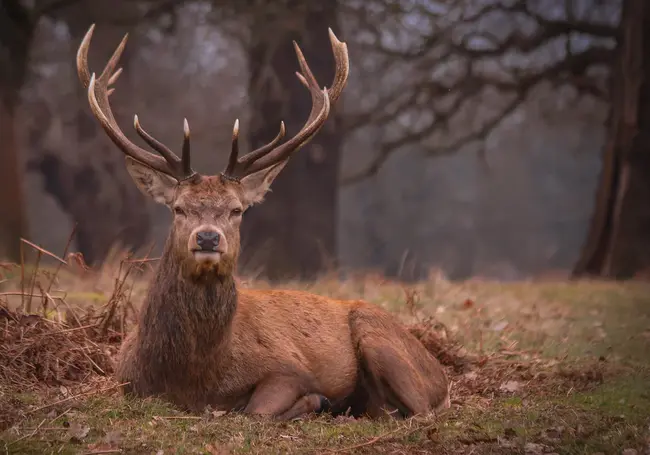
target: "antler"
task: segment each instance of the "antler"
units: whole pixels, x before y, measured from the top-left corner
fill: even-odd
[[[336,69],[334,80],[331,89],[320,88],[307,63],[298,44],[294,40],[294,46],[301,71],[296,73],[300,81],[310,92],[312,100],[312,107],[309,117],[299,132],[291,139],[279,146],[276,146],[284,136],[285,132],[284,122],[281,122],[280,131],[273,141],[239,158],[238,152],[239,121],[236,121],[233,129],[232,148],[227,167],[223,173],[224,176],[237,179],[274,165],[286,159],[311,140],[327,120],[331,107],[338,99],[346,83],[349,72],[349,65],[347,45],[337,39],[332,30],[328,29],[331,44],[334,56]]]
[[[136,115],[134,119],[134,126],[138,134],[155,150],[163,156],[158,156],[143,149],[132,142],[125,136],[115,120],[109,102],[109,95],[115,90],[109,87],[114,83],[122,72],[122,68],[114,70],[125,47],[128,35],[126,34],[106,65],[100,76],[96,78],[95,73],[90,73],[88,66],[88,51],[95,25],[94,23],[86,33],[77,53],[77,66],[79,78],[82,84],[88,91],[88,99],[92,112],[114,144],[128,156],[154,169],[181,181],[196,175],[190,165],[190,132],[188,122],[184,119],[184,136],[181,159],[168,148],[153,137],[142,128]]]

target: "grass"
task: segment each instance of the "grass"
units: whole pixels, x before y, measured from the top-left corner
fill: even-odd
[[[180,413],[161,401],[128,399],[117,394],[113,379],[91,371],[83,380],[47,384],[31,383],[23,387],[0,383],[0,415],[5,415],[4,431],[0,434],[0,451],[19,454],[76,453],[172,454],[281,453],[525,453],[594,454],[650,451],[650,362],[647,353],[650,346],[650,285],[642,283],[585,282],[505,283],[474,281],[453,284],[437,276],[407,287],[369,274],[341,281],[327,276],[315,283],[286,283],[281,287],[306,289],[319,294],[342,298],[363,298],[392,311],[407,324],[428,327],[441,337],[459,343],[458,353],[476,360],[469,371],[448,370],[453,381],[451,409],[441,415],[400,421],[318,417],[280,423],[238,415],[221,415],[210,411],[198,416]],[[48,313],[54,320],[66,311],[74,311],[80,318],[94,308],[99,315],[115,300],[115,288],[126,272],[122,267],[108,265],[100,271],[80,274],[63,268],[51,293],[61,304]],[[138,305],[146,285],[146,276],[136,278],[119,294]],[[5,296],[7,307],[20,306],[20,297]],[[269,287],[265,282],[243,282],[242,286]],[[15,276],[1,286],[15,289]],[[106,341],[102,346],[116,347],[116,343]]]

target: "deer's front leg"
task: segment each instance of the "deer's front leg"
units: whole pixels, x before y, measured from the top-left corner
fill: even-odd
[[[276,376],[269,378],[258,384],[243,412],[273,417],[279,420],[289,420],[308,413],[320,411],[327,407],[328,402],[326,398],[319,394],[309,393],[303,381],[296,377]]]

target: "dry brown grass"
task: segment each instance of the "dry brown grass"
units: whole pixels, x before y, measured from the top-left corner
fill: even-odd
[[[562,443],[568,453],[581,453],[580,431],[614,431],[603,444],[618,444],[631,438],[628,447],[642,447],[642,409],[627,410],[633,423],[610,420],[610,407],[618,413],[621,399],[650,404],[637,394],[638,383],[648,379],[647,363],[640,362],[637,354],[647,348],[650,337],[644,338],[647,314],[635,313],[649,288],[605,283],[520,283],[508,286],[497,283],[450,283],[439,275],[410,287],[370,274],[343,280],[330,276],[313,283],[287,283],[283,285],[341,298],[364,298],[393,311],[446,367],[452,381],[452,409],[443,416],[399,422],[371,422],[360,419],[318,417],[287,424],[276,424],[234,415],[187,416],[156,400],[129,401],[118,396],[112,376],[114,357],[144,295],[154,259],[135,260],[117,251],[100,269],[89,269],[79,255],[66,253],[54,268],[6,263],[0,270],[0,439],[7,441],[7,453],[42,453],[60,449],[75,454],[83,441],[88,453],[109,450],[130,453],[154,453],[152,444],[201,453],[251,452],[256,453],[398,453],[437,452],[512,453],[532,442],[554,447],[544,438],[555,419],[567,421]],[[627,395],[608,387],[632,376]],[[269,287],[268,282],[243,280],[242,286]],[[117,431],[123,434],[118,442],[111,435]],[[574,399],[572,406],[560,404]]]

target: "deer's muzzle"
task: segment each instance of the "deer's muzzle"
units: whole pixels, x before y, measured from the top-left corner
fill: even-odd
[[[208,225],[202,225],[191,232],[189,242],[188,248],[197,262],[206,263],[218,263],[222,256],[227,250],[227,243],[222,233],[216,227]]]

